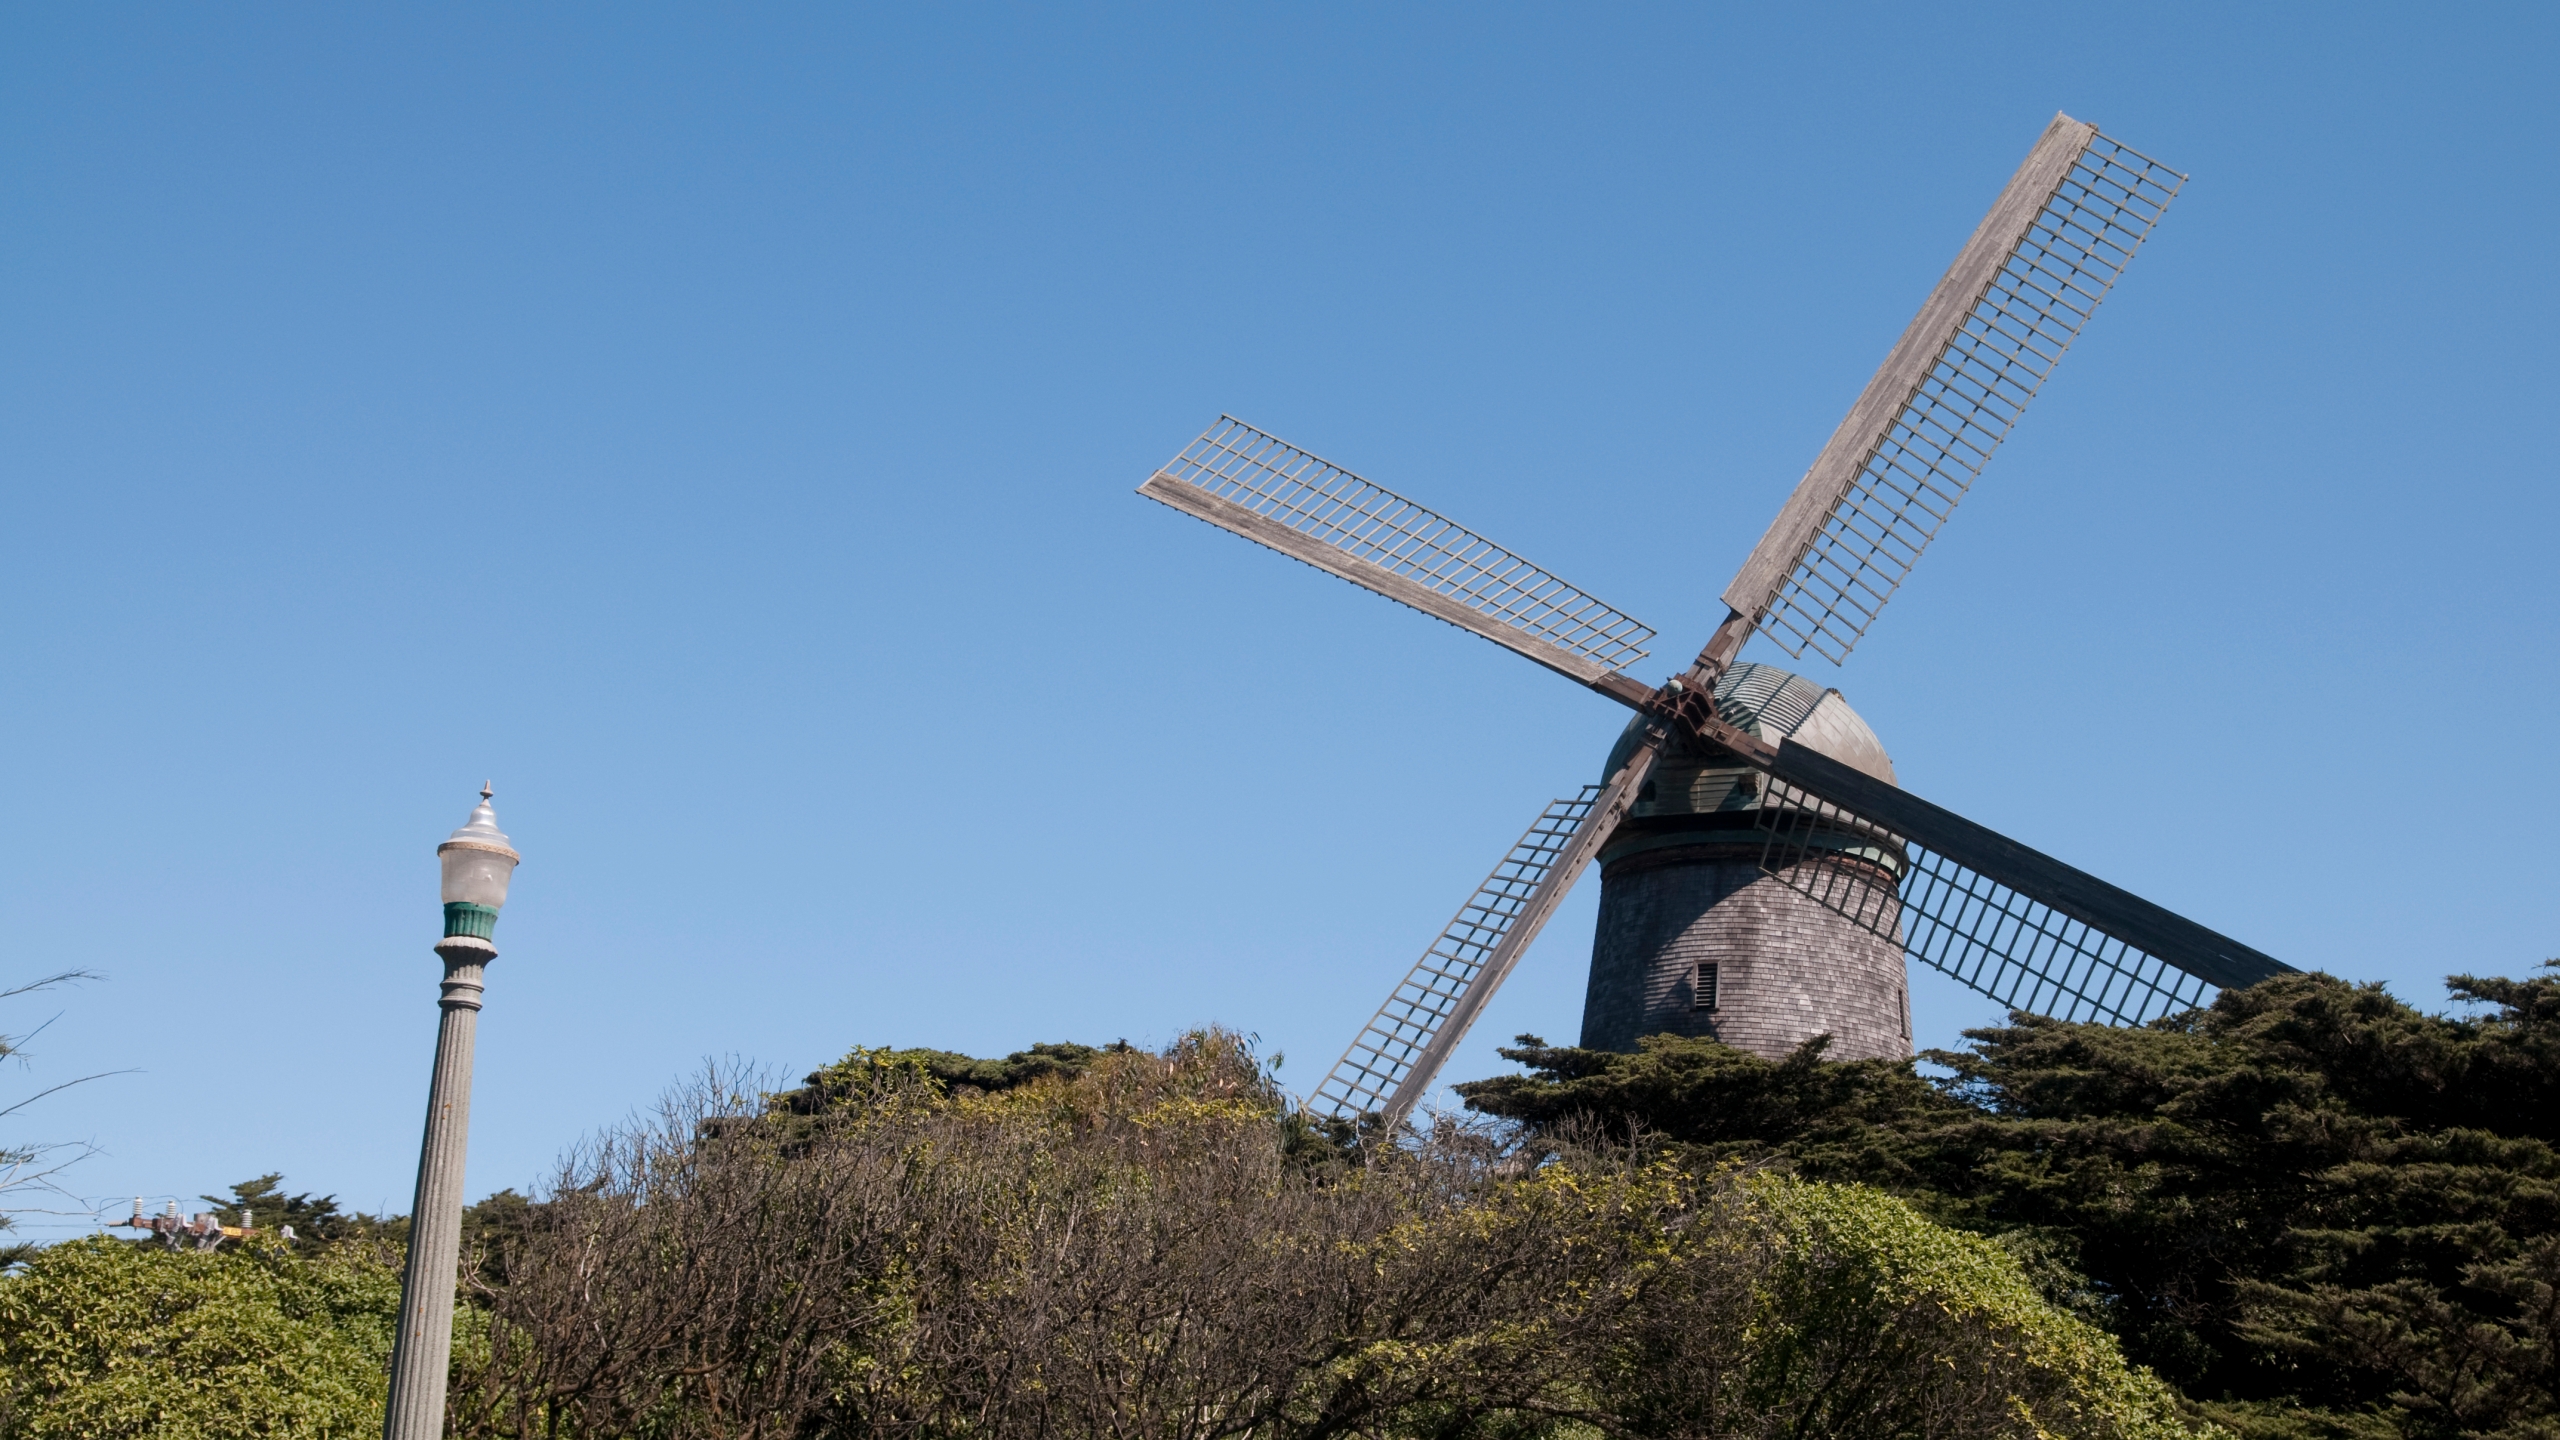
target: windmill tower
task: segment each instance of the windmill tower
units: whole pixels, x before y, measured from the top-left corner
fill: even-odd
[[[1308,1103],[1338,1116],[1403,1120],[1585,867],[1601,858],[1605,877],[1584,1037],[1615,1049],[1659,1028],[1715,1035],[1767,1055],[1816,1032],[1833,1034],[1837,1055],[1908,1053],[1903,961],[1928,963],[2010,1007],[2071,1019],[2137,1024],[2292,967],[1900,789],[1880,743],[1834,693],[1788,673],[1737,662],[1749,638],[1843,663],[2175,196],[2185,177],[2068,116],[2056,114],[1722,594],[1728,613],[1687,669],[1651,687],[1625,673],[1646,656],[1653,629],[1451,519],[1228,416],[1143,482],[1139,493],[1499,644],[1636,712],[1597,783],[1546,807],[1359,1032]]]
[[[1764,869],[1760,806],[1769,793],[1751,766],[1672,737],[1596,861],[1603,883],[1580,1041],[1584,1048],[1632,1052],[1639,1037],[1664,1033],[1714,1038],[1775,1060],[1816,1035],[1829,1035],[1828,1059],[1905,1058],[1912,1052],[1902,944],[1829,909]],[[1837,691],[1772,666],[1737,661],[1716,682],[1716,708],[1729,723],[1767,742],[1805,744],[1890,786],[1895,778],[1883,745]],[[1905,856],[1870,844],[1826,853],[1825,863],[1870,865],[1879,886],[1898,887]],[[1645,741],[1641,717],[1623,731],[1602,772],[1613,775]]]

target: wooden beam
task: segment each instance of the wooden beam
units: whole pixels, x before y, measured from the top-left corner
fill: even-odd
[[[1711,637],[1682,679],[1691,688],[1712,694],[1718,680],[1731,665],[1751,633],[1757,618],[1729,608],[1728,615]]]
[[[1570,679],[1637,708],[1651,690],[1570,650],[1540,639],[1392,571],[1160,471],[1138,488],[1138,493],[1496,643]]]
[[[1384,1112],[1390,1134],[1428,1091],[1451,1054],[1586,867],[1624,819],[1659,756],[1666,737],[1658,729],[1640,743],[1595,802],[1570,841],[1535,888],[1453,1008],[1429,1040],[1389,1100]]]
[[[1640,712],[1654,713],[1661,709],[1657,690],[1618,672],[1611,672],[1590,683],[1591,687],[1604,695]]]
[[[1771,774],[1861,819],[1927,849],[2218,987],[2237,989],[2296,969],[2289,965],[1805,746],[1789,740],[1779,745]]]
[[[2022,237],[2098,131],[2058,112],[1834,433],[1724,593],[1724,602],[1755,625],[1765,616],[1839,500]]]

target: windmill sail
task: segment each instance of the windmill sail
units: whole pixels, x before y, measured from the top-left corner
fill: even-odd
[[[1380,1113],[1391,1130],[1427,1092],[1452,1051],[1625,813],[1651,771],[1659,747],[1641,744],[1605,786],[1586,786],[1577,797],[1553,801],[1515,844],[1393,991],[1309,1098],[1309,1108],[1349,1120]]]
[[[1643,658],[1655,631],[1508,550],[1425,507],[1231,417],[1224,417],[1138,488],[1139,493],[1488,639],[1584,684],[1599,687]]]
[[[2293,967],[1792,741],[1780,746],[1759,814],[1764,841],[1761,869],[1774,878],[2008,1007],[2066,1020],[2135,1025],[2206,1002],[2212,990],[2254,984]]]
[[[1839,664],[1852,650],[2029,403],[2184,182],[2185,177],[2066,116],[2057,115],[1831,438],[1722,598],[1792,657],[1812,650]]]

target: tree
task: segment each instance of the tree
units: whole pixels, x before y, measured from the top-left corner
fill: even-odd
[[[877,1049],[857,1047],[840,1060],[805,1077],[801,1088],[772,1098],[775,1105],[791,1114],[818,1115],[846,1098],[869,1093],[881,1075],[904,1074],[928,1082],[941,1093],[1000,1093],[1044,1079],[1072,1079],[1106,1054],[1130,1054],[1133,1048],[1123,1039],[1099,1048],[1068,1042],[1040,1043],[998,1059],[983,1059],[937,1049]]]
[[[281,1189],[282,1173],[272,1172],[233,1185],[229,1196],[202,1195],[198,1197],[212,1206],[221,1223],[230,1226],[252,1224],[273,1234],[290,1225],[294,1232],[294,1243],[306,1245],[325,1244],[355,1235],[378,1233],[382,1223],[378,1217],[346,1214],[339,1209],[334,1195],[287,1194]]]
[[[222,1440],[251,1435],[366,1440],[380,1431],[391,1342],[400,1302],[396,1252],[342,1245],[312,1259],[262,1240],[212,1253],[184,1252],[99,1236],[47,1246],[15,1273],[0,1278],[0,1435],[29,1440]]]
[[[1969,1048],[1927,1056],[1953,1073],[1933,1085],[1902,1064],[1824,1064],[1814,1046],[1776,1064],[1707,1042],[1657,1036],[1632,1057],[1528,1044],[1503,1052],[1532,1071],[1458,1087],[1471,1106],[1545,1130],[1590,1123],[1691,1159],[1734,1158],[1781,1165],[1809,1178],[1859,1179],[1887,1187],[1940,1220],[1994,1237],[2029,1264],[2050,1297],[2098,1319],[2128,1351],[2252,1434],[2560,1435],[2554,1392],[2555,1246],[2560,1246],[2560,976],[2515,981],[2454,977],[2448,988],[2487,1015],[2423,1015],[2374,987],[2297,974],[2221,995],[2212,1007],[2132,1030],[2017,1016],[2009,1026],[1968,1032]]]
[[[512,1213],[499,1257],[476,1268],[490,1343],[455,1393],[463,1433],[514,1436],[1164,1436],[1169,1437],[1782,1435],[2183,1437],[2171,1393],[2126,1366],[2103,1332],[2044,1303],[2009,1256],[1874,1191],[1664,1162],[1625,1145],[1513,1147],[1509,1129],[1442,1125],[1352,1162],[1291,1119],[1285,1098],[1236,1037],[1211,1030],[1158,1052],[1078,1047],[1072,1061],[978,1085],[988,1063],[869,1051],[784,1097],[715,1074],[571,1157],[541,1199]]]

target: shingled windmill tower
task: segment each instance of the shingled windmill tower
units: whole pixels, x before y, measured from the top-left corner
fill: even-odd
[[[1227,416],[1140,485],[1140,493],[1490,640],[1634,710],[1599,783],[1548,805],[1358,1034],[1310,1099],[1311,1109],[1401,1122],[1585,867],[1600,858],[1604,888],[1584,1028],[1585,1042],[1617,1049],[1664,1030],[1715,1035],[1768,1055],[1829,1033],[1837,1056],[1907,1054],[1904,960],[1933,965],[2011,1007],[2065,1018],[2136,1024],[2292,967],[1900,789],[1880,743],[1834,691],[1737,657],[1754,634],[1789,654],[1844,662],[2161,216],[2185,177],[2065,115],[2055,116],[1722,594],[1728,614],[1687,669],[1652,687],[1627,675],[1656,632],[1539,566],[1419,504]]]
[[[1750,765],[1673,738],[1616,829],[1597,854],[1602,890],[1580,1041],[1584,1048],[1631,1051],[1642,1036],[1667,1033],[1712,1038],[1776,1059],[1817,1034],[1831,1037],[1824,1053],[1832,1059],[1901,1058],[1912,1053],[1903,947],[1890,925],[1869,927],[1838,913],[1761,867],[1766,845],[1761,807],[1770,794]],[[1895,778],[1883,745],[1838,692],[1776,667],[1737,661],[1717,680],[1716,708],[1727,721],[1766,742],[1804,744],[1889,786]],[[1879,889],[1897,888],[1908,858],[1889,846],[1842,846],[1824,855],[1825,864],[1870,866]],[[1614,774],[1645,739],[1641,718],[1622,733],[1602,772]]]

